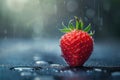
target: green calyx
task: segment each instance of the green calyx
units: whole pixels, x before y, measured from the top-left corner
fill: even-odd
[[[75,16],[74,18],[76,18],[71,20],[70,20],[68,24],[68,26],[65,26],[63,22],[62,21],[62,26],[65,28],[59,30],[64,33],[71,32],[73,30],[82,30],[86,32],[89,32],[87,33],[91,36],[94,35],[95,31],[90,31],[91,29],[91,24],[90,24],[84,28],[84,24],[82,20]],[[75,22],[75,27],[73,24],[74,20]]]

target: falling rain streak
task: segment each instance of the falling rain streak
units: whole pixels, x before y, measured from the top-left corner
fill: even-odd
[[[50,1],[46,0],[41,0],[43,1],[37,0],[30,0],[32,1],[26,0],[1,0],[1,6],[0,10],[2,13],[3,18],[1,23],[4,28],[5,28],[3,33],[1,34],[0,35],[2,35],[1,37],[5,35],[7,37],[11,37],[15,38],[20,37],[26,38],[24,37],[29,37],[33,38],[47,36],[54,36],[60,35],[56,29],[56,25],[59,29],[61,27],[61,23],[63,20],[64,18],[66,22],[65,15],[66,17],[69,16],[69,18],[73,18],[73,16],[77,15],[81,15],[78,17],[80,17],[87,22],[89,22],[94,24],[101,30],[103,25],[102,8],[103,5],[102,5],[101,1],[98,1],[94,0],[90,2],[89,2],[86,0],[63,0],[59,1],[55,0]],[[108,6],[104,6],[106,10],[107,8],[107,11],[109,7],[109,3]],[[1,28],[0,30],[4,29],[1,26]],[[55,32],[56,34],[52,33]],[[72,16],[69,15],[73,14],[72,15]],[[8,21],[7,22],[7,23],[4,22]],[[0,32],[2,32],[1,30]]]

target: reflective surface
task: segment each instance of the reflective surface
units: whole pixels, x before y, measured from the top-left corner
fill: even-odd
[[[46,80],[119,80],[120,78],[120,54],[115,55],[114,52],[118,52],[119,53],[119,45],[115,44],[117,43],[111,44],[112,45],[105,43],[106,44],[102,44],[98,42],[96,42],[94,50],[92,54],[88,60],[83,66],[83,67],[70,68],[65,62],[61,56],[61,52],[57,42],[57,40],[50,40],[46,39],[44,40],[40,39],[35,40],[25,39],[19,40],[21,39],[9,39],[5,40],[1,40],[0,47],[1,54],[0,59],[0,79],[3,80]],[[48,45],[51,45],[49,48]],[[114,46],[115,48],[112,47]]]
[[[48,65],[50,66],[42,66],[44,67],[38,66],[22,66],[12,67],[8,68],[10,67],[1,66],[0,69],[0,79],[5,80],[9,79],[10,80],[17,80],[15,79],[22,80],[20,79],[25,80],[102,80],[100,79],[105,80],[119,80],[120,78],[120,67],[98,67],[100,68],[96,67],[80,67],[72,68],[59,65],[60,66],[53,66],[55,67]]]

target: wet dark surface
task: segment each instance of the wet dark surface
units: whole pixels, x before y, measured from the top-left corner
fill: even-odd
[[[105,80],[119,80],[120,78],[120,68],[118,67],[109,67],[111,68],[106,67],[102,68],[104,67],[77,67],[75,68],[65,67],[58,64],[51,64],[53,65],[45,66],[22,66],[6,67],[4,66],[0,67],[0,79],[3,80],[17,80],[15,79],[20,80],[102,80],[100,79]]]
[[[10,39],[8,40],[1,40],[0,43],[0,80],[120,80],[120,54],[119,47],[120,47],[118,43],[105,44],[97,43],[95,45],[93,54],[92,54],[88,60],[83,66],[83,67],[70,68],[64,61],[62,57],[60,56],[61,54],[57,40],[17,40]]]

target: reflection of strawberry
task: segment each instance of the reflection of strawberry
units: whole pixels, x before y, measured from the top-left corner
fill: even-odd
[[[84,63],[89,57],[93,50],[93,37],[92,39],[93,32],[90,32],[91,25],[90,24],[85,28],[83,30],[83,25],[84,27],[82,20],[81,20],[76,17],[75,18],[76,24],[74,28],[74,25],[72,23],[73,19],[72,21],[71,19],[68,25],[68,27],[66,27],[63,23],[64,29],[60,29],[60,31],[66,33],[61,37],[60,41],[60,45],[62,53],[62,55],[66,61],[71,67],[82,66]],[[88,33],[89,32],[91,33]]]

